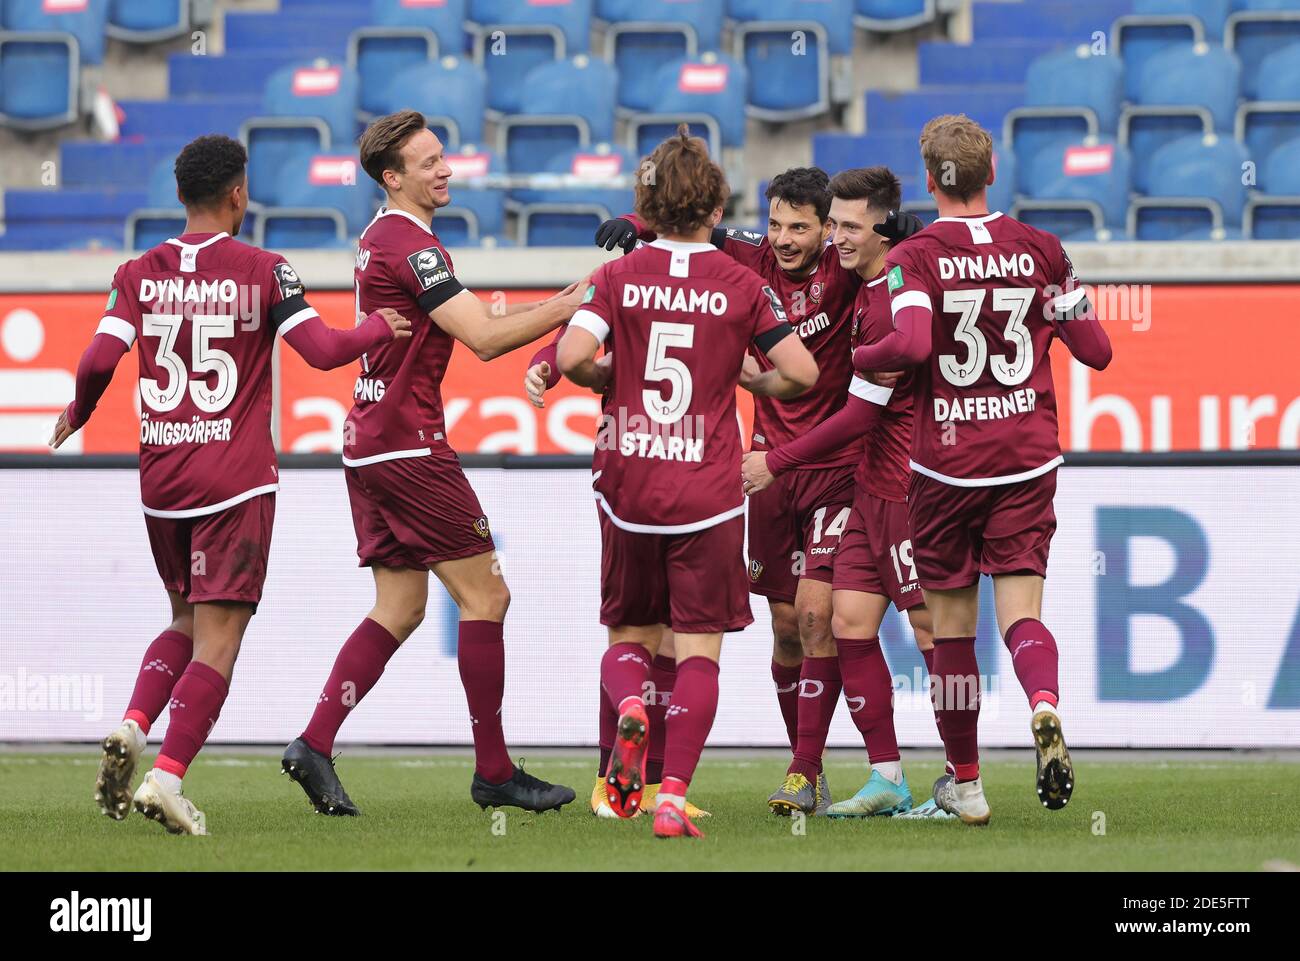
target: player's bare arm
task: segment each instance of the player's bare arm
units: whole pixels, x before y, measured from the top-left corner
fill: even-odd
[[[566,322],[579,307],[586,289],[586,282],[580,282],[561,295],[519,311],[497,316],[473,293],[463,290],[432,311],[430,315],[434,322],[451,336],[471,349],[480,360],[487,361],[532,342]]]
[[[607,387],[612,369],[611,362],[612,354],[597,360],[596,355],[600,346],[594,335],[583,327],[569,327],[557,346],[557,363],[562,374],[576,384],[601,392]]]
[[[786,336],[766,351],[767,358],[774,364],[774,368],[749,379],[747,389],[754,394],[784,400],[800,396],[816,383],[818,372],[816,361],[798,337]]]
[[[129,344],[120,334],[104,329],[104,321],[79,361],[74,399],[60,415],[49,442],[52,449],[58,449],[63,443],[86,423],[110,383],[119,361],[130,349]],[[110,322],[116,318],[105,318]]]

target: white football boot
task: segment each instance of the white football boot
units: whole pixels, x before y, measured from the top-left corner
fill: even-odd
[[[991,818],[991,811],[985,798],[980,777],[968,782],[957,782],[951,775],[944,775],[935,782],[933,796],[937,806],[941,809],[957,816],[965,824],[979,826],[988,824]]]
[[[124,820],[130,812],[132,796],[131,786],[138,760],[146,745],[146,737],[135,720],[127,719],[102,741],[103,754],[96,780],[94,797],[103,815],[119,821]]]
[[[206,817],[179,790],[173,791],[160,784],[151,769],[146,775],[134,797],[134,807],[143,815],[162,824],[170,834],[206,835]]]

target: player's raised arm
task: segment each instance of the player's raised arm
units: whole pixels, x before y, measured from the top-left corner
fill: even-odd
[[[925,360],[931,352],[933,306],[928,292],[921,286],[917,272],[905,257],[891,252],[886,261],[888,267],[887,284],[889,289],[894,330],[877,342],[857,348],[853,354],[854,369],[861,372],[897,370],[901,367],[915,366]]]
[[[462,287],[452,278],[455,288],[450,297],[429,311],[434,322],[451,336],[465,344],[482,360],[487,361],[533,341],[565,323],[579,306],[585,293],[585,283],[574,284],[564,295],[497,317],[477,296]]]
[[[52,449],[57,449],[88,421],[102,395],[110,384],[118,362],[129,350],[136,338],[136,329],[131,317],[128,297],[124,296],[126,290],[120,268],[114,281],[105,312],[90,343],[79,361],[76,377],[74,398],[58,419],[49,443]]]
[[[289,264],[283,260],[273,266],[270,299],[271,322],[278,334],[314,369],[330,370],[356,360],[364,353],[391,340],[411,337],[411,323],[390,308],[375,311],[351,329],[338,329],[327,326],[306,299],[304,286],[297,274]]]
[[[1068,257],[1062,248],[1061,253],[1065,277],[1057,289],[1064,291],[1047,302],[1046,308],[1049,320],[1054,322],[1059,336],[1074,357],[1082,363],[1096,370],[1105,370],[1112,358],[1112,349],[1108,336],[1099,321],[1088,297],[1086,288],[1080,285]]]

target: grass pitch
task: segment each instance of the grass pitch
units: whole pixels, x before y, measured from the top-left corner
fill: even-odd
[[[574,786],[579,798],[560,813],[483,812],[467,797],[473,763],[463,754],[345,752],[337,767],[343,782],[364,813],[360,818],[327,818],[314,814],[300,788],[279,773],[278,754],[207,750],[186,779],[186,792],[207,815],[209,838],[174,837],[134,812],[120,824],[100,815],[91,797],[99,755],[95,747],[53,753],[0,753],[0,868],[8,870],[599,870],[609,867],[611,852],[646,869],[763,870],[1255,870],[1280,862],[1300,863],[1300,809],[1292,796],[1300,765],[1290,758],[1258,760],[1218,755],[1195,759],[1075,753],[1078,787],[1067,809],[1048,813],[1033,798],[1033,753],[999,754],[984,766],[984,779],[993,814],[992,825],[981,829],[950,822],[807,819],[801,834],[793,821],[768,814],[764,799],[780,784],[785,762],[774,752],[709,751],[692,787],[692,799],[714,813],[699,823],[708,837],[699,842],[654,840],[647,817],[622,822],[594,819],[587,804],[594,778],[592,753],[537,753],[527,767],[537,775]],[[863,762],[836,754],[826,766],[837,799],[857,790],[866,774]],[[909,781],[918,804],[942,769],[938,756],[924,755],[907,762]]]

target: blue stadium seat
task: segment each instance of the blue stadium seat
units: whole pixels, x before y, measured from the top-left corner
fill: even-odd
[[[270,77],[280,69],[299,63],[312,54],[295,48],[293,52],[279,51],[260,51],[253,53],[196,56],[188,52],[170,55],[167,62],[169,95],[174,98],[206,99],[215,91],[231,97],[262,97]],[[317,52],[318,56],[325,57],[324,52]]]
[[[446,154],[445,158],[453,171],[450,189],[453,207],[471,213],[476,222],[479,238],[501,235],[505,223],[505,191],[499,188],[475,185],[476,178],[504,173],[504,166],[498,153],[466,143],[460,150]],[[441,237],[442,228],[434,224]]]
[[[280,12],[226,10],[225,17],[225,52],[240,54],[260,52],[278,56],[288,47],[297,51],[299,60],[307,60],[322,52],[331,59],[341,59],[346,51],[349,38],[354,31],[371,25],[369,6],[363,2],[353,2],[340,7],[309,3],[289,4],[282,0]]]
[[[329,209],[341,214],[349,236],[356,236],[370,222],[379,206],[378,189],[361,168],[359,160],[351,154],[329,154],[299,159],[288,165],[276,180],[273,206],[278,208]],[[282,223],[278,229],[289,229]]]
[[[1017,161],[1014,153],[997,147],[995,142],[994,162],[995,166],[995,182],[988,188],[987,199],[990,211],[998,211],[1009,212],[1014,203],[1017,192]],[[921,179],[921,188],[924,189],[924,178]]]
[[[335,143],[352,143],[357,133],[357,117],[359,86],[356,74],[341,64],[313,62],[283,68],[275,72],[268,81],[263,100],[263,109],[267,115],[287,117],[319,117],[326,122]]]
[[[1243,166],[1248,159],[1244,148],[1234,140],[1213,136],[1191,136],[1166,144],[1151,158],[1147,175],[1148,196],[1133,200],[1128,215],[1129,232],[1135,240],[1173,240],[1224,239],[1240,229],[1247,188],[1242,183]]]
[[[158,208],[143,208],[131,212],[125,223],[123,248],[130,251],[145,251],[176,237],[183,233],[187,220],[183,210],[169,212]]]
[[[119,100],[117,105],[121,112],[120,135],[127,140],[169,137],[188,141],[205,134],[218,133],[234,137],[247,119],[258,114],[261,101],[257,98],[211,97],[198,102],[187,100]]]
[[[813,134],[813,163],[825,171],[835,171],[878,164],[888,166],[900,176],[918,167],[919,151],[917,133],[912,131],[887,131],[862,135],[855,135],[838,132],[826,132]]]
[[[731,0],[731,13],[740,21],[733,35],[733,55],[746,64],[749,80],[747,99],[749,115],[768,121],[783,121],[822,115],[832,107],[832,56],[846,56],[852,52],[853,34],[852,24],[853,10],[850,0],[762,0]]]
[[[1130,15],[1117,18],[1112,28],[1111,41],[1112,53],[1118,53],[1124,63],[1126,99],[1136,102],[1141,98],[1139,87],[1143,77],[1143,67],[1153,57],[1169,49],[1190,46],[1204,42],[1205,32],[1199,18],[1191,16],[1144,16]]]
[[[1195,16],[1201,21],[1207,40],[1222,42],[1226,22],[1233,8],[1233,0],[1136,0],[1133,12],[1138,15],[1177,16]]]
[[[363,119],[384,112],[382,97],[394,76],[406,69],[436,61],[439,50],[438,37],[430,30],[419,28],[368,27],[354,32],[349,39],[347,62],[349,69],[356,71],[359,84],[358,98],[360,115]]]
[[[857,0],[856,7],[855,24],[862,29],[880,32],[896,32],[910,29],[932,21],[936,14],[934,0]]]
[[[725,55],[708,52],[697,58],[689,58],[665,65],[656,74],[654,86],[658,91],[655,113],[634,116],[628,124],[628,148],[637,155],[644,156],[657,144],[674,132],[679,122],[688,121],[692,133],[709,141],[711,151],[716,157],[723,148],[743,147],[746,128],[745,99],[747,84],[745,67]]]
[[[151,172],[148,184],[147,205],[152,208],[171,208],[180,209],[182,205],[177,195],[177,186],[174,171],[176,156],[169,156],[159,161]]]
[[[1263,193],[1270,195],[1300,196],[1300,137],[1280,145],[1271,151],[1264,160],[1260,171],[1259,186]]]
[[[555,158],[546,172],[593,182],[591,186],[560,186],[514,191],[511,198],[520,205],[520,232],[523,243],[544,246],[564,245],[585,230],[591,233],[604,219],[632,210],[634,203],[633,189],[626,187],[607,187],[598,184],[599,180],[636,174],[639,162],[630,153],[607,144],[597,144]],[[591,219],[603,212],[608,214],[594,224]]]
[[[987,39],[1018,40],[1038,40],[1045,45],[1091,43],[1095,33],[1118,17],[1131,13],[1133,0],[1089,0],[1083,4],[1075,0],[1033,0],[1021,3],[976,3],[972,5],[974,36],[978,42]]]
[[[419,110],[425,114],[430,126],[445,144],[453,148],[462,143],[480,143],[483,138],[484,118],[488,93],[488,81],[483,69],[467,58],[445,57],[434,63],[416,65],[394,75],[374,102],[376,113],[385,114],[407,108]]]
[[[157,165],[167,158],[175,156],[185,145],[183,141],[171,139],[161,139],[156,142],[89,142],[64,140],[59,147],[61,183],[66,187],[87,187],[91,186],[148,189],[150,175]]]
[[[107,18],[107,36],[135,43],[153,43],[173,39],[191,31],[191,0],[111,0]]]
[[[922,40],[918,46],[919,79],[921,86],[972,84],[1020,85],[1024,83],[1028,67],[1032,61],[1045,51],[1040,41],[1011,40],[1007,41],[979,41],[968,44]]]
[[[617,80],[613,67],[603,61],[580,55],[571,61],[558,61],[537,67],[526,78],[518,113],[506,118],[498,127],[498,150],[505,155],[507,166],[512,173],[544,171],[557,155],[591,143],[611,140],[614,128]]]
[[[1229,19],[1225,32],[1225,46],[1237,54],[1243,66],[1242,81],[1242,93],[1248,99],[1262,99],[1258,89],[1263,79],[1262,67],[1267,58],[1276,51],[1300,42],[1300,7],[1289,2],[1286,9],[1270,8],[1254,5],[1237,11]]]
[[[1263,163],[1260,180],[1261,192],[1252,196],[1248,202],[1244,218],[1244,234],[1253,239],[1284,240],[1300,240],[1300,137],[1275,148]]]
[[[693,28],[699,49],[716,49],[721,42],[725,10],[724,5],[716,0],[598,0],[596,14],[612,25],[627,22],[663,24],[687,24]]]
[[[346,249],[352,246],[343,218],[337,211],[328,208],[279,210],[271,208],[263,210],[254,239],[255,245],[278,251],[302,249]]]
[[[0,22],[6,30],[29,33],[68,33],[75,38],[78,46],[81,65],[97,65],[102,63],[105,50],[109,0],[55,0],[48,4],[42,0],[0,0],[4,4],[0,11]]]
[[[461,55],[468,52],[467,37],[463,24],[468,18],[468,0],[371,0],[371,20],[375,26],[394,28],[423,28],[433,31],[438,40],[438,48],[441,54]]]
[[[1013,110],[1024,105],[1026,94],[1024,85],[1013,86],[964,84],[960,85],[927,87],[904,92],[867,91],[866,96],[866,112],[867,128],[872,131],[912,131],[918,133],[928,120],[941,114],[963,113],[997,136],[1003,130],[1006,116]]]
[[[1123,69],[1117,57],[1092,55],[1087,45],[1046,54],[1034,60],[1025,77],[1026,106],[1009,112],[1005,121],[1004,138],[1020,161],[1022,170],[1027,170],[1038,153],[1081,140],[1085,136],[1112,135],[1116,132],[1123,92]]]
[[[72,188],[66,186],[59,189],[11,189],[4,192],[6,240],[12,239],[15,245],[29,249],[82,249],[105,246],[115,249],[122,245],[122,225],[131,211],[146,204],[147,197],[143,190],[108,187]]]
[[[297,164],[309,161],[311,157],[329,152],[333,142],[329,129],[322,120],[315,118],[270,118],[252,118],[240,129],[240,138],[249,153],[248,175],[250,199],[256,202],[273,205],[277,203],[279,178],[284,170]]]
[[[554,26],[563,34],[568,55],[586,52],[589,48],[592,14],[592,0],[490,0],[470,0],[469,18],[480,27],[493,26],[513,27],[518,26]]]
[[[1071,208],[1089,211],[1094,224],[1113,230],[1123,230],[1131,177],[1131,161],[1126,149],[1111,138],[1103,137],[1046,150],[1033,159],[1028,170],[1021,169],[1020,180],[1027,201],[1055,201],[1054,210]]]
[[[663,65],[696,55],[700,47],[694,27],[687,22],[643,22],[638,20],[623,24],[611,24],[605,35],[605,59],[615,65],[619,80],[618,103],[620,107],[640,111],[654,110],[658,93],[654,84],[658,71]],[[676,6],[663,0],[648,5],[653,9]]]
[[[1235,130],[1237,138],[1245,144],[1253,158],[1267,157],[1275,147],[1300,135],[1300,42],[1270,53],[1260,66],[1257,90],[1258,101],[1245,103],[1238,108]]]
[[[46,33],[20,34],[0,33],[0,125],[22,130],[45,130],[67,125],[76,121],[79,110],[79,68],[76,40],[68,34]]]
[[[527,76],[537,67],[554,60],[566,60],[589,49],[591,0],[551,0],[541,5],[533,5],[524,0],[471,0],[470,17],[479,27],[474,38],[474,58],[486,71],[489,82],[489,108],[503,114],[520,112]]]
[[[1146,192],[1147,161],[1165,144],[1189,135],[1201,135],[1213,132],[1228,136],[1232,132],[1237,106],[1237,93],[1240,77],[1240,64],[1234,54],[1217,45],[1199,44],[1193,47],[1175,47],[1155,55],[1144,64],[1138,103],[1126,107],[1121,118],[1119,140],[1129,148],[1135,165],[1135,187],[1140,192]]]

